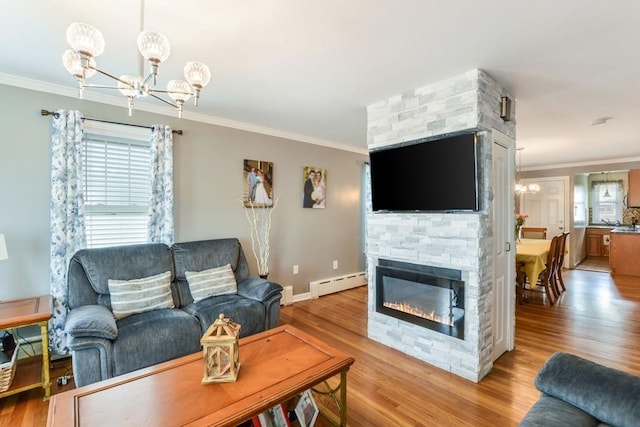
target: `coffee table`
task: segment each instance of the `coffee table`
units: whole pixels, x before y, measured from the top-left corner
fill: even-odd
[[[284,325],[241,339],[239,350],[241,366],[237,381],[232,383],[201,384],[204,372],[203,353],[197,353],[93,384],[52,396],[50,401],[47,426],[75,426],[84,427],[124,425],[137,426],[235,426],[339,374],[341,382],[332,391],[340,416],[339,421],[332,420],[335,425],[346,426],[347,371],[355,359],[292,326]],[[322,413],[331,420],[331,415],[321,408]]]

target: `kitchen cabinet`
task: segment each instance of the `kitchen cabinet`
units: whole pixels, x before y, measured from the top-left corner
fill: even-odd
[[[640,169],[633,169],[629,171],[629,186],[627,202],[628,207],[640,207]]]
[[[609,261],[612,274],[628,275],[633,276],[640,276],[640,232],[632,233],[621,233],[613,232],[611,235],[611,253]]]
[[[587,256],[596,257],[609,257],[609,250],[610,246],[604,244],[604,235],[610,235],[611,229],[605,228],[588,228],[586,234],[587,252]]]

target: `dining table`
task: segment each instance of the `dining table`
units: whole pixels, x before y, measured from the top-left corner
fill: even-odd
[[[525,288],[525,278],[532,286],[536,286],[539,276],[546,268],[546,263],[551,242],[551,240],[541,239],[529,239],[523,238],[516,242],[516,267],[518,284],[521,290],[521,302],[526,300],[524,292]]]

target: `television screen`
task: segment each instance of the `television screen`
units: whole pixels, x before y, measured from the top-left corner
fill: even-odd
[[[475,133],[452,136],[432,141],[418,140],[391,148],[372,151],[370,155],[371,186],[373,211],[399,212],[406,211],[478,211],[477,160]]]

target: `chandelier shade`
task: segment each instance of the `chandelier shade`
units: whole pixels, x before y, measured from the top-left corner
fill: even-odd
[[[101,32],[93,26],[82,23],[73,23],[67,28],[66,37],[71,48],[63,53],[62,60],[65,69],[78,81],[80,90],[79,94],[81,99],[84,88],[116,89],[127,98],[127,105],[131,116],[134,102],[137,98],[150,96],[178,110],[178,117],[182,117],[183,105],[192,96],[197,107],[201,90],[210,82],[211,76],[209,68],[203,63],[194,61],[188,62],[184,68],[185,80],[170,80],[165,91],[156,88],[159,65],[169,57],[171,48],[168,38],[161,33],[143,30],[144,22],[144,0],[141,0],[141,30],[137,38],[137,45],[141,56],[149,62],[149,72],[146,77],[142,76],[123,75],[118,77],[99,68],[94,58],[98,56],[104,52],[105,42]],[[117,82],[113,85],[109,86],[101,84],[89,84],[85,81],[96,74],[100,74]],[[140,74],[144,72],[141,59]]]
[[[132,97],[141,96],[143,93],[140,88],[141,86],[139,79],[137,77],[129,75],[121,75],[117,84],[119,90],[124,96],[128,97]]]
[[[152,62],[161,63],[165,61],[170,56],[170,44],[166,36],[160,33],[149,31],[142,31],[138,36],[137,43],[140,54],[146,59]]]
[[[198,62],[191,61],[186,64],[184,68],[184,75],[187,80],[192,86],[200,89],[204,87],[209,83],[211,76],[210,70],[205,64]]]
[[[105,42],[101,32],[93,26],[83,23],[76,22],[71,24],[68,28],[66,34],[67,41],[74,51],[82,53],[88,56],[95,57],[99,56],[104,52]]]
[[[96,72],[96,61],[92,56],[88,60],[88,67],[83,67],[82,55],[71,49],[69,49],[64,52],[62,59],[63,59],[63,64],[67,71],[73,75],[77,80],[83,80],[92,77]]]

